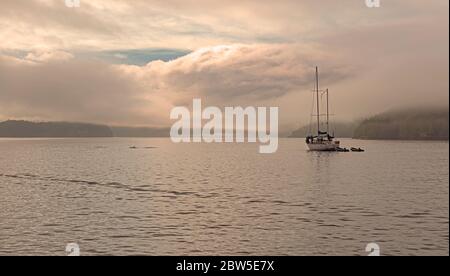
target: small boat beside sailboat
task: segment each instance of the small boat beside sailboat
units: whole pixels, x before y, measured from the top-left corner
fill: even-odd
[[[365,152],[365,150],[361,148],[356,148],[352,147],[351,150],[353,152]]]

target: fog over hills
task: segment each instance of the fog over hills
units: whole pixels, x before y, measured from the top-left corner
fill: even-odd
[[[13,121],[11,120],[0,123],[0,137],[14,137],[33,138],[46,137],[53,138],[76,137],[112,137],[113,134],[109,126],[84,123],[53,122],[41,122]]]
[[[391,111],[380,114],[358,122],[342,123],[337,123],[331,124],[331,132],[334,132],[337,137],[346,138],[384,140],[449,140],[449,111],[448,107],[441,107],[439,108],[414,108]],[[310,126],[305,126],[292,133],[290,137],[305,137],[310,133]],[[313,134],[318,130],[313,126]]]
[[[338,123],[334,123],[330,124],[330,134],[333,134],[338,137],[345,138],[352,138],[354,133],[354,131],[358,124],[357,122],[336,122]],[[292,133],[289,137],[292,138],[303,138],[311,134],[317,133],[317,128],[315,124],[311,129],[309,125],[301,127],[301,128],[294,131]],[[325,126],[321,126],[324,128],[321,130],[325,130]]]
[[[403,110],[388,112],[378,115],[363,121],[355,130],[353,138],[364,139],[409,140],[449,140],[449,107],[437,109],[417,109]]]
[[[20,121],[8,120],[10,121],[0,122],[0,137],[11,138],[39,138],[43,137],[54,138],[77,137],[161,137],[169,137],[169,128],[150,128],[142,127],[138,128],[134,127],[112,127],[104,125],[84,123],[62,122],[38,122]]]
[[[343,138],[393,140],[449,140],[449,110],[447,106],[440,108],[421,108],[398,110],[383,113],[363,120],[352,122],[339,122],[330,124],[330,132],[338,137]],[[60,122],[40,122],[18,121],[8,120],[10,121],[0,122],[0,137],[20,138],[47,137],[153,137],[169,137],[170,132],[170,128],[112,126],[84,123]],[[311,127],[305,126],[294,131],[289,136],[280,132],[280,137],[302,138],[307,136],[311,132],[316,133],[316,126]]]
[[[111,127],[114,137],[137,137],[135,138],[144,137],[169,137],[170,132],[170,128],[161,128],[139,127],[118,127],[114,126],[116,127]]]

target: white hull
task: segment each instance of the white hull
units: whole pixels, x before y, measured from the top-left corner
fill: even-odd
[[[339,147],[340,146],[339,142],[322,142],[320,143],[313,143],[307,144],[308,147],[310,151],[336,151]]]

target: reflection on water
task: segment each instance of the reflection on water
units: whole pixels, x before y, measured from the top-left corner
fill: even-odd
[[[83,255],[109,254],[118,255],[218,255],[318,255],[364,255],[367,243],[376,242],[381,246],[382,254],[424,255],[429,254],[448,254],[449,212],[449,148],[447,142],[410,142],[344,141],[345,146],[362,146],[367,149],[367,153],[315,153],[306,151],[303,139],[281,139],[278,154],[258,155],[257,144],[172,144],[168,139],[45,139],[17,140],[0,140],[0,255],[18,254],[23,255],[64,255],[66,244],[74,242],[79,244]]]

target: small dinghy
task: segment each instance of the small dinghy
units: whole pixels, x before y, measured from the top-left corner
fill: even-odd
[[[361,148],[351,148],[351,151],[354,152],[365,152],[365,150]]]

